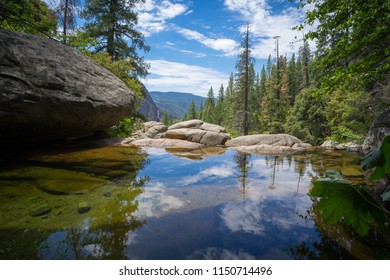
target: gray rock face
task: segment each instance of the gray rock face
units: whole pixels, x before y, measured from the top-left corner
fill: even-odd
[[[125,84],[118,79],[108,71],[74,49],[47,38],[26,34],[0,30],[0,143],[26,143],[51,141],[91,134],[96,131],[110,127],[129,113],[133,105],[134,97]]]
[[[387,107],[374,121],[370,128],[368,133],[367,133],[363,146],[363,150],[366,154],[372,150],[381,145],[383,140],[385,136],[390,135],[390,107]]]
[[[149,93],[145,87],[143,87],[145,98],[140,101],[140,106],[138,110],[138,112],[145,116],[147,120],[153,121],[157,121],[160,120],[161,113],[160,111],[154,102]]]

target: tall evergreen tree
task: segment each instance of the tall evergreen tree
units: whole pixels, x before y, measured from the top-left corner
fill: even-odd
[[[211,87],[208,92],[207,99],[206,98],[204,113],[203,117],[204,121],[211,123],[214,123],[214,116],[215,102],[215,98],[213,90],[213,88]]]
[[[199,111],[197,117],[198,115],[198,119],[203,120],[204,111],[203,100],[201,100],[200,105]]]
[[[236,63],[236,71],[237,69],[235,85],[236,90],[235,95],[235,125],[236,129],[239,133],[244,135],[248,135],[249,131],[249,101],[251,90],[253,90],[254,78],[254,59],[251,55],[251,44],[249,36],[249,27],[248,25],[244,34],[244,38],[241,44],[242,50]]]
[[[222,84],[219,90],[217,102],[216,107],[215,105],[214,122],[215,124],[222,125],[222,123],[225,117],[225,101],[224,88]]]
[[[295,97],[298,93],[298,81],[296,65],[295,56],[295,52],[288,63],[287,69],[288,89],[288,93],[290,100],[290,104],[293,105],[294,103]]]
[[[188,120],[197,119],[197,114],[196,109],[195,102],[193,99],[190,105],[189,110],[187,114],[187,118]]]
[[[98,44],[96,48],[96,52],[106,52],[111,56],[114,61],[121,59],[123,60],[130,59],[134,66],[136,75],[145,76],[149,67],[142,57],[137,54],[136,50],[139,49],[146,52],[150,49],[144,42],[144,35],[135,29],[137,22],[137,14],[134,10],[136,4],[144,0],[85,0],[85,8],[83,15],[87,21],[85,28],[87,35],[98,40]]]

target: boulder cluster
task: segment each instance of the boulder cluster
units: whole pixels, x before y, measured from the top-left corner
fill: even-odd
[[[130,138],[125,139],[121,144],[128,145],[133,145],[143,147],[172,148],[198,149],[206,147],[210,147],[221,146],[248,153],[271,154],[279,154],[308,149],[312,147],[310,144],[305,143],[293,136],[285,134],[278,134],[274,135],[268,134],[263,134],[243,136],[232,139],[223,127],[198,120],[195,119],[175,124],[168,127],[160,122],[153,121],[144,123],[144,128],[138,131]]]

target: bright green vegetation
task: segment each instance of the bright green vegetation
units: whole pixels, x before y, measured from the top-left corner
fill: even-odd
[[[54,37],[57,26],[57,17],[54,11],[52,11],[48,8],[47,4],[40,0],[22,0],[18,1],[12,0],[5,0],[0,2],[0,29],[5,29],[34,34],[43,34]]]

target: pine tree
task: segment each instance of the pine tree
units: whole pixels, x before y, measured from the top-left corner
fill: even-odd
[[[198,114],[198,119],[203,120],[204,108],[203,104],[203,100],[202,101],[201,99],[200,106]]]
[[[233,120],[233,124],[235,128],[239,133],[244,135],[248,135],[249,131],[249,102],[250,94],[253,89],[254,81],[254,59],[251,55],[251,43],[249,37],[249,27],[248,25],[241,45],[243,49],[239,56],[239,59],[236,63],[236,68],[237,72],[236,75],[234,99],[234,109],[235,115]]]
[[[233,116],[233,110],[232,112],[233,105],[234,85],[234,76],[232,72],[229,77],[229,79],[225,92],[225,98],[224,102],[225,106],[224,110],[225,116],[222,124],[226,127],[231,127],[232,120]]]
[[[215,116],[214,123],[220,125],[223,123],[225,115],[225,101],[224,88],[222,84],[219,91],[217,103],[215,107]]]
[[[291,58],[288,64],[287,69],[287,75],[289,91],[290,105],[293,105],[295,100],[295,97],[298,93],[298,81],[296,65],[295,58],[295,53],[294,53]]]
[[[168,117],[168,113],[166,110],[163,112],[162,121],[167,127],[170,123],[169,116]]]
[[[305,39],[303,46],[299,48],[299,59],[301,62],[302,67],[302,71],[301,75],[303,79],[301,80],[302,82],[302,88],[309,88],[310,86],[310,79],[309,70],[310,66],[311,54],[310,47],[307,41]]]
[[[207,98],[205,103],[205,107],[204,114],[203,118],[205,122],[214,123],[214,114],[215,102],[215,98],[213,90],[212,86],[208,92]]]
[[[145,76],[149,67],[144,58],[139,56],[136,52],[137,49],[147,52],[150,48],[144,43],[144,36],[134,28],[137,22],[137,14],[134,10],[135,5],[143,0],[85,0],[85,8],[83,15],[86,20],[85,29],[88,36],[96,39],[100,42],[96,48],[96,52],[106,52],[111,56],[114,61],[122,59],[123,60],[130,59],[134,66],[136,75]],[[128,43],[130,39],[130,44]]]
[[[196,109],[195,102],[193,99],[190,105],[189,110],[187,114],[187,118],[188,120],[197,119],[197,114]]]

